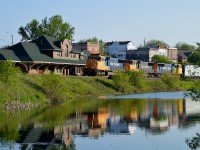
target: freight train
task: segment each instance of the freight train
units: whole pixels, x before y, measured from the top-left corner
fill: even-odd
[[[86,67],[84,69],[84,75],[88,75],[95,76],[95,75],[106,76],[113,73],[117,71],[129,71],[127,70],[134,71],[139,71],[137,67],[137,61],[131,60],[121,60],[121,59],[104,56],[102,56],[93,54],[89,56],[87,61],[86,63]]]
[[[113,58],[108,56],[103,56],[93,54],[89,56],[84,69],[84,75],[94,76],[98,75],[99,76],[107,76],[110,74],[112,74],[117,71],[142,71],[148,77],[158,77],[163,74],[174,74],[179,75],[183,77],[191,77],[200,78],[200,67],[195,66],[191,65],[171,64],[154,62],[147,62],[135,60],[122,60],[117,58]]]

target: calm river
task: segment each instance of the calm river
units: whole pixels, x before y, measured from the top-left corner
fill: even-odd
[[[164,92],[160,93],[135,94],[131,95],[101,97],[97,98],[83,100],[71,101],[63,104],[50,107],[42,107],[35,110],[26,110],[15,112],[6,112],[3,110],[0,111],[0,149],[3,150],[43,150],[47,149],[58,150],[131,150],[190,150],[190,148],[186,142],[186,139],[196,137],[196,133],[200,133],[200,103],[184,98],[183,92]]]

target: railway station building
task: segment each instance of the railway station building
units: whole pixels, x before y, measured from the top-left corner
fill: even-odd
[[[73,49],[70,41],[66,39],[62,40],[58,40],[53,37],[47,36],[42,35],[36,39],[30,41],[20,42],[12,46],[6,48],[0,49],[0,62],[5,61],[11,61],[22,70],[22,72],[33,74],[47,74],[51,73],[67,75],[78,75],[82,73],[82,70],[85,66],[87,58],[91,53],[85,50],[83,50]]]

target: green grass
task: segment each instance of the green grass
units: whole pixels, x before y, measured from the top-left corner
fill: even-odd
[[[171,91],[186,90],[192,88],[193,82],[189,80],[182,81],[182,80],[171,82],[167,80],[173,80],[169,77],[164,77],[164,79],[152,79],[154,80],[145,79],[139,84],[143,84],[139,86],[132,83],[127,82],[123,85],[124,91],[119,91],[116,87],[116,80],[114,83],[113,79],[110,79],[98,77],[82,77],[76,76],[72,77],[62,77],[63,83],[66,88],[62,89],[65,94],[65,100],[69,100],[77,98],[77,97],[90,96],[110,95],[123,94],[141,93],[146,92]],[[21,74],[18,82],[16,87],[19,95],[19,101],[22,102],[37,102],[35,103],[41,102],[48,101],[47,95],[45,94],[44,89],[42,85],[42,75],[37,75]],[[9,94],[8,90],[0,83],[0,90],[4,90],[0,94],[0,102],[10,101],[14,101],[13,94]],[[123,77],[121,77],[119,83],[120,81],[119,87],[123,82]],[[16,89],[11,89],[14,90]]]

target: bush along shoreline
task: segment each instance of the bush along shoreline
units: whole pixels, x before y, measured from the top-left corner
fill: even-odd
[[[25,109],[37,108],[44,104],[53,104],[60,103],[64,101],[71,100],[86,96],[116,95],[119,94],[128,94],[149,92],[168,91],[173,91],[186,90],[191,88],[194,82],[188,81],[182,81],[179,76],[171,75],[162,75],[161,78],[155,79],[149,79],[145,78],[142,72],[118,72],[110,79],[100,77],[74,76],[67,77],[60,75],[56,75],[52,74],[48,75],[36,75],[24,74],[20,73],[19,68],[15,68],[11,62],[0,63],[0,103],[4,109],[10,110]]]

